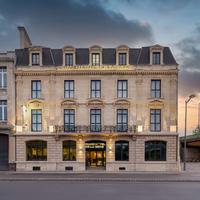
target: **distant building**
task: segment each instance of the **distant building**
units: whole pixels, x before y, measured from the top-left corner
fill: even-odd
[[[30,171],[34,170],[49,171],[63,171],[67,170],[80,171],[95,169],[110,171],[179,171],[180,167],[177,126],[178,66],[169,48],[158,45],[149,47],[133,48],[123,45],[116,48],[103,48],[97,45],[86,48],[76,48],[72,46],[66,46],[61,49],[54,49],[32,45],[25,28],[20,27],[21,48],[15,51],[16,60],[15,64],[16,92],[16,118],[15,129],[16,145],[15,158],[17,171]]]
[[[14,66],[15,68],[14,61],[15,56],[14,52],[8,52],[4,53],[0,53],[0,170],[4,170],[13,169],[14,166],[15,168],[15,137],[14,133],[15,129],[14,124],[15,126],[15,83]]]

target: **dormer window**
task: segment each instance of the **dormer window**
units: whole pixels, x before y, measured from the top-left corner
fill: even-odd
[[[127,54],[125,53],[120,53],[118,54],[119,56],[118,60],[119,58],[119,65],[126,65],[127,58]]]
[[[157,65],[161,64],[161,53],[159,52],[153,52],[152,55],[152,64]]]
[[[38,53],[32,53],[32,65],[40,65],[40,54]]]
[[[92,65],[95,66],[99,66],[100,64],[100,53],[92,53]]]
[[[162,65],[163,63],[163,53],[164,47],[161,46],[157,44],[158,45],[155,45],[151,47],[150,48],[150,64],[153,65]]]
[[[121,45],[117,47],[116,50],[116,64],[119,65],[128,65],[129,63],[129,47],[125,45]]]
[[[68,66],[73,66],[73,53],[66,53],[65,56],[65,65]]]

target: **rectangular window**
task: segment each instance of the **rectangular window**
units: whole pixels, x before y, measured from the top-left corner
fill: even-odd
[[[161,55],[160,57],[161,53],[159,52],[153,52],[152,57],[152,64],[158,65],[157,64],[159,65],[161,61],[160,60]]]
[[[66,54],[65,55],[65,65],[68,66],[73,66],[73,54],[72,53],[68,53]]]
[[[64,97],[67,98],[74,98],[74,80],[65,80],[64,83]]]
[[[32,132],[41,132],[42,130],[42,110],[40,109],[32,109],[31,112],[31,122]]]
[[[5,100],[0,100],[0,121],[7,121],[7,101]]]
[[[91,132],[101,132],[101,110],[99,109],[91,109],[90,112],[90,128]]]
[[[31,84],[32,92],[31,97],[34,98],[40,98],[41,96],[41,81],[39,80],[32,80]]]
[[[67,132],[74,132],[75,130],[75,110],[73,109],[65,109],[64,112],[64,131]]]
[[[150,112],[150,129],[151,131],[160,132],[161,130],[161,109],[151,109]]]
[[[7,68],[5,67],[0,67],[0,89],[6,89],[7,87]]]
[[[32,53],[32,65],[40,65],[40,54],[38,53]]]
[[[126,65],[127,55],[126,53],[119,53],[119,65]]]
[[[117,85],[117,97],[120,98],[127,98],[128,96],[128,81],[126,80],[118,80]]]
[[[91,80],[91,98],[100,98],[101,96],[101,81],[99,80]]]
[[[98,53],[92,53],[92,65],[95,66],[99,66],[100,64],[100,54]]]
[[[120,132],[127,132],[128,130],[128,110],[126,109],[117,109],[117,131]]]
[[[151,97],[154,98],[160,98],[161,96],[161,80],[151,80]]]

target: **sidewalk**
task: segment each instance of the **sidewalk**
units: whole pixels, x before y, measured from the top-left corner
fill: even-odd
[[[0,181],[64,181],[77,182],[75,181],[82,182],[200,182],[200,163],[187,163],[186,166],[187,171],[182,171],[179,173],[173,173],[163,172],[165,173],[158,172],[160,173],[153,172],[149,173],[145,172],[115,172],[95,171],[73,172],[14,172],[8,171],[4,172],[0,172]],[[181,164],[182,168],[184,166]]]

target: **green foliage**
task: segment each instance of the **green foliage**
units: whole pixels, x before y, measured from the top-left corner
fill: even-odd
[[[194,135],[198,135],[196,134],[200,135],[200,126],[197,126],[197,127],[193,132]]]

